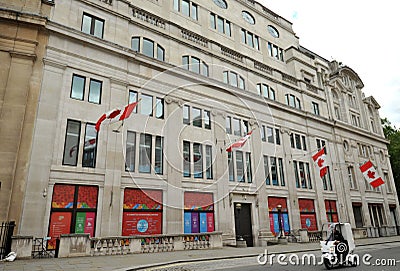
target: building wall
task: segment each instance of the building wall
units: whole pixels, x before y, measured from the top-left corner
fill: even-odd
[[[399,210],[385,140],[379,124],[378,103],[371,97],[365,98],[362,93],[363,82],[354,71],[334,61],[330,62],[300,46],[290,23],[262,6],[246,1],[228,2],[228,9],[224,10],[207,1],[198,1],[198,21],[173,10],[173,1],[58,1],[52,9],[48,24],[49,40],[44,61],[44,68],[24,205],[20,233],[42,236],[48,235],[54,185],[61,184],[94,185],[99,188],[98,195],[95,236],[122,235],[124,188],[159,189],[163,191],[162,233],[182,233],[184,229],[184,191],[212,192],[214,201],[215,230],[223,232],[225,243],[235,243],[235,203],[250,203],[252,231],[255,244],[262,245],[271,234],[268,197],[286,197],[290,229],[297,230],[304,226],[301,221],[308,214],[300,214],[299,199],[313,199],[317,229],[326,223],[325,200],[336,200],[337,212],[340,221],[350,221],[355,228],[352,202],[361,202],[363,214],[363,227],[371,226],[367,203],[383,204],[385,221],[390,221],[389,204]],[[95,123],[103,113],[128,103],[130,89],[164,99],[164,118],[149,117],[138,113],[125,121],[121,127],[117,124],[103,125],[97,136],[96,168],[82,167],[82,158],[86,123]],[[136,145],[142,132],[155,136],[163,136],[163,174],[156,174],[154,167],[150,173],[126,172],[124,167],[127,131],[137,132]],[[225,128],[227,116],[245,120],[253,134],[240,151],[251,154],[252,183],[229,181],[227,145],[243,137],[227,134]],[[213,179],[183,177],[183,141],[213,146]],[[366,191],[363,176],[357,167],[370,157],[381,174],[387,171],[393,192],[388,194],[385,185],[378,191]],[[76,166],[63,165],[67,119],[81,122],[78,162]],[[329,159],[332,189],[325,189],[311,158],[317,150],[317,139],[325,141]],[[150,38],[165,49],[165,61],[160,61],[131,50],[131,37]],[[264,156],[282,158],[285,180],[285,185],[265,185]],[[211,129],[182,124],[184,104],[211,112]],[[83,13],[104,20],[104,33],[102,39],[81,31]],[[209,76],[200,75],[182,68],[183,55],[196,56],[209,66]],[[309,165],[312,188],[297,188],[294,165],[301,162]],[[210,28],[210,11],[231,22],[233,36],[229,37]],[[81,100],[71,99],[72,78],[74,74],[86,77],[85,99]],[[101,104],[88,103],[89,79],[102,81]],[[245,90],[223,83],[223,71],[235,71],[245,79]],[[241,43],[240,33],[242,28],[260,37],[260,51]],[[280,137],[280,145],[262,141],[260,130],[263,126],[273,127]],[[261,97],[257,92],[257,83],[265,83],[275,90],[276,100]],[[284,61],[271,57],[268,52],[268,41],[284,50]],[[291,136],[303,136],[308,149],[291,148]],[[287,105],[285,94],[294,95],[301,102],[301,109]],[[350,189],[347,171],[349,165],[354,166],[356,189]],[[252,13],[257,23],[253,26],[244,21],[241,14],[242,9]],[[273,25],[279,32],[280,38],[273,38],[267,31],[266,25]],[[360,117],[360,128],[351,124],[351,114]],[[359,149],[362,144],[371,150],[368,155],[360,156]],[[376,132],[372,130],[367,114],[376,120]],[[313,112],[312,102],[319,104],[319,116]],[[340,119],[336,118],[334,106],[340,104]],[[349,93],[357,102],[349,108]],[[345,77],[352,79],[346,85]],[[136,163],[140,154],[137,149]],[[153,163],[155,152],[153,148],[152,155]],[[140,112],[143,101],[138,106]],[[348,148],[344,149],[345,140]]]
[[[0,39],[0,60],[1,64],[0,81],[0,211],[0,220],[15,220],[18,228],[22,212],[22,203],[25,196],[27,176],[30,160],[37,106],[41,87],[41,80],[43,72],[43,59],[48,36],[45,30],[46,18],[50,11],[51,6],[40,1],[27,1],[21,2],[11,1],[0,1],[1,5],[0,14],[0,25],[2,32]]]

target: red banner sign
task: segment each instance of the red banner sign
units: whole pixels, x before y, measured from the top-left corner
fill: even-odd
[[[145,235],[162,234],[162,212],[124,212],[123,216],[122,235],[124,236],[141,235]]]

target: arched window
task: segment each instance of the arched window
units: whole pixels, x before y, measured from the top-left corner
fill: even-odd
[[[135,51],[143,54],[149,57],[156,58],[161,61],[165,61],[165,52],[164,48],[152,40],[147,38],[141,37],[133,37],[131,41],[131,49]]]
[[[209,76],[209,68],[207,64],[202,60],[198,58],[193,56],[185,55],[186,56],[182,56],[182,64],[183,68],[199,74],[201,74],[205,76]]]
[[[273,100],[277,99],[276,98],[275,91],[273,88],[266,84],[262,83],[258,83],[257,86],[257,90],[259,95],[266,98]]]
[[[245,81],[243,77],[239,75],[235,72],[231,71],[224,71],[223,74],[223,82],[232,86],[237,87],[241,89],[245,89]]]
[[[301,104],[300,99],[292,94],[286,94],[285,97],[287,105],[288,105],[295,108],[300,109],[301,109]]]

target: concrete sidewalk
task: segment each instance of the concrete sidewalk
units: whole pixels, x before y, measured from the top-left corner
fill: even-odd
[[[0,262],[0,271],[11,271],[68,271],[97,270],[112,271],[138,270],[146,268],[161,266],[166,264],[175,263],[212,260],[213,259],[224,259],[244,257],[255,257],[264,252],[266,248],[260,247],[243,248],[225,247],[221,249],[180,251],[156,253],[106,256],[66,258],[38,259],[24,260],[17,260],[13,262]],[[278,245],[268,246],[268,253],[292,253],[316,250],[320,249],[319,243],[290,243],[287,245]],[[389,237],[360,239],[356,239],[356,246],[361,246],[395,242],[399,242],[400,247],[400,236]]]

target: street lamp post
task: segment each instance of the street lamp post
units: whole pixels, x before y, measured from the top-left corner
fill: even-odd
[[[278,216],[279,230],[278,243],[285,244],[287,244],[287,240],[284,232],[283,225],[282,212],[281,214],[282,208],[281,204],[277,205],[278,212]]]

